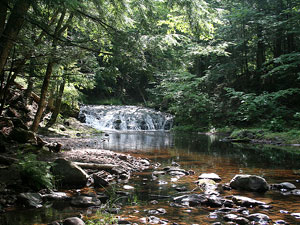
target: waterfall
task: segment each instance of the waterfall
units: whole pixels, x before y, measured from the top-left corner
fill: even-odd
[[[143,130],[151,131],[158,130],[170,130],[172,126],[173,120],[173,116],[169,114],[160,112],[155,110],[143,107],[133,106],[106,106],[102,105],[96,106],[89,105],[85,105],[80,107],[79,119],[89,125],[97,129],[102,130],[136,130],[134,131]]]

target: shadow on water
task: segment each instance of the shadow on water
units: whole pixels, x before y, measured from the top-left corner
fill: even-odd
[[[170,206],[171,200],[166,197],[180,194],[174,188],[184,186],[191,191],[195,186],[194,182],[201,173],[217,173],[222,179],[222,183],[228,182],[237,174],[243,173],[263,176],[269,183],[290,182],[300,188],[299,180],[300,176],[292,171],[300,169],[300,150],[296,148],[279,147],[258,145],[249,145],[233,144],[220,141],[221,136],[190,133],[148,132],[108,132],[109,136],[104,140],[105,135],[94,138],[103,140],[103,148],[115,151],[127,152],[132,155],[149,158],[155,163],[160,163],[161,167],[168,166],[173,162],[179,163],[183,169],[195,171],[195,175],[182,177],[177,179],[168,175],[152,176],[152,170],[136,173],[128,183],[135,188],[124,203],[121,211],[122,216],[133,222],[141,223],[140,218],[148,216],[151,209],[164,208],[168,213],[158,216],[163,219],[180,224],[210,224],[217,221],[224,222],[219,218],[210,218],[210,213],[214,210],[206,207],[190,208],[181,208]],[[65,205],[54,204],[35,210],[21,210],[0,214],[0,225],[20,224],[24,225],[45,223],[75,215],[80,212],[84,214],[88,212]],[[264,194],[247,193],[235,191],[227,194],[239,194],[270,203],[275,207],[271,210],[263,212],[270,216],[273,221],[283,219],[292,224],[300,223],[300,221],[287,214],[280,213],[280,210],[299,213],[300,205],[299,196],[285,196],[278,192],[269,191]],[[153,199],[157,200],[156,205],[151,204]],[[118,189],[122,190],[122,184]]]

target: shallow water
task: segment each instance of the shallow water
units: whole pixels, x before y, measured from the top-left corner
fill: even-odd
[[[181,133],[174,134],[167,132],[109,132],[109,139],[101,143],[101,147],[112,150],[126,152],[132,155],[151,159],[155,163],[160,163],[161,167],[168,166],[173,162],[177,162],[184,170],[193,170],[196,175],[185,176],[177,179],[168,175],[161,175],[156,178],[152,176],[152,170],[134,174],[128,184],[136,189],[128,191],[130,197],[120,201],[122,204],[120,216],[129,221],[143,224],[143,218],[150,216],[148,210],[162,208],[166,210],[165,214],[153,216],[166,220],[168,224],[176,223],[181,224],[210,224],[218,221],[222,222],[222,216],[211,214],[215,209],[203,206],[187,208],[170,206],[173,202],[168,198],[160,198],[156,196],[176,196],[181,195],[174,188],[184,186],[190,191],[197,186],[193,183],[201,173],[217,173],[222,179],[221,183],[227,183],[237,174],[253,174],[262,176],[270,183],[291,182],[300,188],[300,175],[293,172],[300,169],[300,149],[287,148],[276,148],[271,146],[230,144],[219,141],[220,137],[212,135]],[[62,202],[56,202],[41,209],[33,210],[21,210],[0,214],[0,225],[35,224],[41,224],[79,214],[88,215],[94,211],[75,208],[66,205]],[[290,213],[300,213],[300,196],[285,196],[275,191],[269,191],[264,194],[235,191],[226,191],[223,196],[235,194],[246,196],[266,202],[274,207],[268,211],[256,208],[250,209],[250,213],[258,212],[267,214],[272,219],[273,223],[277,220],[284,220],[290,224],[300,224],[300,220],[293,217]],[[151,204],[153,199],[157,200],[157,204]],[[116,189],[122,190],[122,185],[116,187]],[[105,136],[94,138],[99,140]]]

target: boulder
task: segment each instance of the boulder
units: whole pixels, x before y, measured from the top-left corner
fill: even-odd
[[[81,123],[85,123],[86,121],[86,115],[84,113],[80,113],[78,117],[78,119]]]
[[[242,175],[235,175],[235,176],[230,182],[230,186],[231,188],[244,190],[256,192],[266,192],[268,189],[269,191],[269,186],[265,179],[261,177],[253,175],[249,175],[245,174],[244,175],[240,174]]]
[[[222,178],[218,177],[220,176],[214,173],[203,173],[197,178],[200,179],[209,179],[217,182],[222,180],[220,179]]]
[[[85,224],[80,218],[76,217],[72,217],[68,218],[63,221],[63,225],[85,225]]]
[[[200,187],[205,193],[206,194],[214,194],[218,195],[220,194],[216,191],[217,189],[217,185],[214,180],[208,179],[201,179],[197,181],[197,183]]]
[[[77,197],[73,197],[71,201],[71,205],[73,206],[80,207],[85,207],[98,206],[102,203],[101,202],[97,197],[83,196],[75,196]]]
[[[20,143],[27,143],[36,144],[37,142],[37,140],[34,133],[32,131],[26,130],[22,128],[14,128],[11,132],[9,136],[11,139]]]
[[[37,208],[41,208],[42,206],[42,198],[40,194],[38,193],[22,193],[18,195],[18,201],[22,204],[28,207]]]
[[[65,159],[58,159],[54,161],[54,165],[51,169],[53,174],[58,180],[59,184],[63,187],[73,187],[78,188],[86,186],[87,180],[88,182],[88,175],[83,169],[76,165],[72,162]]]

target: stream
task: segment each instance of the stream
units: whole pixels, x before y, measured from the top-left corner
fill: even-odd
[[[220,221],[223,225],[222,215],[213,213],[216,209],[204,206],[190,207],[180,207],[172,205],[172,200],[167,196],[174,196],[183,195],[175,189],[184,187],[189,191],[197,186],[193,183],[201,173],[217,173],[222,179],[221,183],[227,183],[237,174],[254,174],[264,177],[269,184],[284,182],[291,182],[300,188],[299,178],[300,159],[297,153],[300,149],[286,148],[276,148],[271,146],[253,145],[243,145],[227,143],[220,141],[221,137],[213,135],[182,133],[175,133],[159,131],[108,131],[110,140],[101,144],[103,148],[130,154],[134,156],[148,158],[154,163],[159,163],[161,168],[169,166],[174,162],[178,163],[184,170],[193,170],[196,174],[182,177],[173,177],[169,175],[162,175],[152,176],[153,169],[148,170],[134,174],[126,185],[133,186],[133,190],[122,190],[123,184],[114,185],[114,191],[119,190],[127,192],[128,196],[119,198],[120,210],[117,215],[130,222],[140,224],[150,224],[145,217],[154,216],[160,219],[160,224],[210,224]],[[70,206],[63,201],[59,201],[50,203],[39,209],[19,209],[0,214],[0,225],[17,225],[46,224],[53,221],[76,215],[90,216],[96,211],[92,209],[79,209]],[[250,213],[259,212],[268,215],[273,222],[283,220],[290,224],[300,224],[300,219],[290,214],[295,213],[300,213],[300,196],[286,195],[278,191],[268,191],[263,194],[232,190],[224,193],[224,195],[242,195],[266,202],[274,208],[268,209],[261,209],[257,208],[249,209]],[[154,214],[156,209],[163,209],[162,213]],[[97,140],[101,137],[91,137]]]

